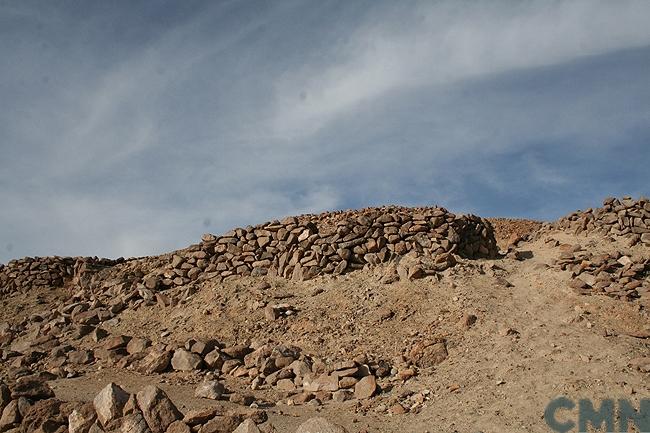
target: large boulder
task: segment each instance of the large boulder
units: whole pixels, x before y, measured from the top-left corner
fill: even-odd
[[[92,403],[86,403],[71,412],[68,418],[68,433],[88,433],[90,429],[95,422],[97,417]]]
[[[103,389],[99,392],[93,401],[93,403],[98,419],[102,425],[104,425],[122,416],[124,406],[129,398],[129,394],[116,384],[111,382]]]
[[[159,388],[151,385],[146,387],[136,394],[137,402],[152,433],[164,433],[167,429],[174,421],[181,420],[183,416],[166,394]]]

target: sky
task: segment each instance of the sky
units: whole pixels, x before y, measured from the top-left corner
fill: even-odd
[[[650,195],[650,2],[645,0],[507,1],[278,1],[0,1],[0,263],[23,256],[72,255],[127,257],[163,253],[198,242],[202,233],[216,233],[289,215],[390,204],[440,205],[458,213],[552,220],[577,209],[599,206],[605,196]]]

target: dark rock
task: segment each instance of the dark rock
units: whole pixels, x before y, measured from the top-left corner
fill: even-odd
[[[12,399],[16,399],[20,397],[25,397],[32,400],[45,399],[54,397],[54,392],[45,381],[33,376],[26,376],[18,379],[11,389],[11,395]]]

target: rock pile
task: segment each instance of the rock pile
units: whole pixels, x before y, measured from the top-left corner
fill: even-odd
[[[89,287],[92,277],[97,271],[115,266],[126,261],[122,258],[115,260],[93,257],[27,257],[11,261],[6,265],[0,264],[0,295],[15,292],[25,292],[32,288],[51,288],[62,287],[67,282],[71,281],[79,287],[84,288]]]
[[[110,383],[98,393],[92,402],[63,402],[54,398],[54,394],[43,378],[24,377],[9,386],[0,382],[0,432],[15,432],[84,433],[110,431],[121,431],[135,433],[185,433],[196,432],[201,433],[260,432],[256,425],[267,422],[268,417],[264,411],[255,409],[226,410],[218,407],[191,411],[184,415],[178,409],[164,391],[155,386],[147,386],[135,394],[130,394],[114,383]],[[35,389],[27,392],[22,391],[27,383],[33,385]]]
[[[608,254],[600,254],[596,255],[589,252],[580,250],[580,246],[572,247],[567,245],[564,252],[560,256],[556,263],[561,269],[571,271],[572,282],[571,286],[577,293],[584,294],[600,293],[613,297],[626,300],[630,300],[650,295],[650,258],[631,257],[619,252]]]
[[[13,383],[8,385],[0,382],[0,432],[10,431],[23,426],[23,431],[35,431],[46,426],[42,431],[49,431],[54,432],[57,428],[67,424],[67,416],[61,414],[61,402],[53,398],[55,394],[42,378],[35,376],[24,376],[19,378]]]
[[[440,271],[454,263],[449,257],[454,254],[469,258],[496,256],[497,249],[492,227],[486,220],[470,215],[455,215],[440,207],[423,208],[382,207],[288,218],[251,227],[235,229],[221,236],[207,234],[202,237],[202,242],[174,255],[169,266],[159,277],[163,286],[180,286],[201,278],[221,280],[241,276],[275,275],[296,280],[306,280],[322,274],[340,274],[367,266],[397,260],[411,252],[419,257],[428,258],[419,264],[423,272],[418,272],[422,277],[428,272]]]
[[[0,293],[4,294],[16,291],[25,291],[32,287],[61,287],[66,279],[70,279],[73,275],[74,269],[75,259],[68,257],[25,257],[25,258],[11,261],[6,265],[0,265]]]
[[[417,375],[418,369],[433,367],[447,358],[446,341],[442,338],[418,341],[414,346],[406,349],[404,355],[389,361],[363,355],[341,361],[319,359],[306,354],[298,347],[270,342],[247,342],[242,344],[226,345],[214,340],[190,339],[180,346],[173,343],[154,343],[146,338],[109,333],[100,326],[111,318],[111,310],[86,309],[81,302],[64,306],[48,314],[34,315],[19,324],[0,323],[0,359],[10,371],[26,373],[45,371],[54,377],[73,377],[82,373],[92,366],[128,369],[151,375],[169,372],[194,372],[211,379],[228,377],[239,382],[239,386],[253,390],[269,390],[279,394],[278,399],[289,398],[293,404],[302,404],[313,400],[319,404],[328,400],[342,401],[353,399],[365,400],[386,389],[390,389],[392,383],[401,383]],[[223,397],[235,402],[243,401],[250,405],[249,396],[233,395],[224,388],[210,388],[210,392],[217,400]]]
[[[227,409],[217,406],[191,410],[183,414],[162,389],[152,385],[147,386],[132,395],[115,383],[109,383],[89,402],[64,402],[56,398],[45,377],[30,376],[22,377],[8,385],[0,382],[0,432],[99,433],[106,431],[118,431],[135,433],[256,433],[277,431],[269,422],[265,411],[254,408]],[[322,418],[311,418],[299,426],[296,432],[347,432],[343,428]]]
[[[585,232],[598,232],[609,235],[618,236],[629,235],[633,244],[640,242],[650,246],[650,199],[642,197],[637,200],[627,196],[620,199],[609,197],[604,200],[603,207],[584,211],[577,211],[561,219],[556,223],[559,228],[572,230],[577,234]]]

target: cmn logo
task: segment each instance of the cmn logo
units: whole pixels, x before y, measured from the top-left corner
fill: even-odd
[[[599,408],[595,408],[591,400],[585,399],[578,400],[578,404],[564,396],[551,401],[547,406],[544,415],[547,425],[556,432],[567,433],[577,427],[577,432],[588,432],[588,425],[597,431],[604,427],[604,432],[628,432],[628,428],[633,425],[641,432],[650,432],[650,399],[641,399],[638,411],[630,401],[623,399],[617,400],[618,408],[618,422],[616,422],[616,405],[613,399],[602,400]],[[574,410],[577,405],[577,425],[574,418],[560,411],[566,411],[575,416]]]

